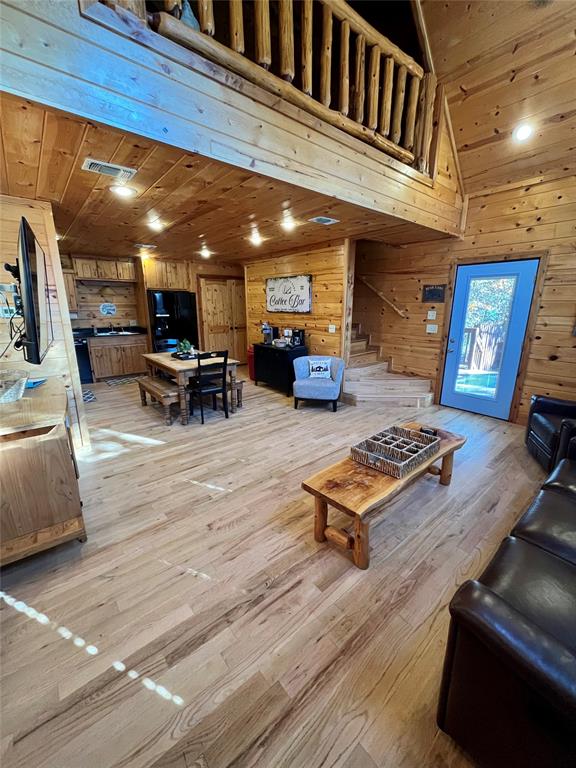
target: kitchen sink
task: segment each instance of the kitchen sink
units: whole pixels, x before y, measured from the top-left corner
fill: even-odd
[[[97,337],[104,336],[114,336],[137,335],[141,335],[136,331],[108,331],[106,332],[99,332],[94,335],[99,336]]]

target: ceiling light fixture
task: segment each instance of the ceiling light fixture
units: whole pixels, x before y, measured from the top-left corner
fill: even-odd
[[[254,225],[251,234],[249,238],[250,242],[255,246],[259,246],[263,243],[263,239],[259,232],[258,227]]]
[[[155,219],[148,221],[148,227],[154,231],[161,232],[164,227],[164,225],[160,219]]]
[[[202,247],[199,252],[202,258],[209,258],[213,254],[212,253],[204,243]]]
[[[514,130],[512,135],[514,140],[517,142],[524,142],[532,136],[534,130],[532,125],[528,123],[520,123]]]
[[[59,241],[63,239],[63,235],[57,233],[56,236],[56,240]]]
[[[111,186],[110,185],[109,190],[118,196],[124,198],[130,198],[134,197],[137,193],[135,188],[120,184],[115,184]]]
[[[296,228],[297,224],[289,210],[283,210],[282,220],[280,226],[287,232],[291,232]]]

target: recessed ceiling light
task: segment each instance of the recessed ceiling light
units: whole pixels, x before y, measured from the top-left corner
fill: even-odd
[[[127,198],[131,198],[135,196],[137,192],[134,188],[124,185],[116,184],[109,187],[110,191],[120,197]]]
[[[212,254],[212,253],[204,243],[202,247],[199,252],[202,257],[207,259],[208,257],[209,259]]]
[[[63,235],[57,233],[56,236],[56,240],[59,241],[63,239]]]
[[[249,238],[250,242],[255,246],[259,246],[263,243],[263,239],[259,232],[258,228],[255,225]]]
[[[164,227],[164,225],[160,219],[153,219],[155,220],[148,221],[148,224],[149,228],[155,231],[161,231]]]
[[[518,142],[524,142],[532,136],[534,130],[532,125],[528,123],[520,123],[514,130],[512,135],[514,140]]]
[[[317,216],[308,220],[309,222],[323,225],[328,226],[338,223],[340,220],[326,216]]]
[[[297,224],[289,210],[284,210],[283,213],[281,224],[280,224],[284,231],[289,232],[293,231],[296,228]]]

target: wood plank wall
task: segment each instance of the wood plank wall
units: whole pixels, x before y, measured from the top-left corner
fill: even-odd
[[[72,328],[84,328],[92,326],[99,328],[108,327],[111,321],[115,326],[129,326],[131,321],[137,325],[145,324],[145,318],[139,318],[136,290],[136,283],[113,283],[107,284],[77,280],[76,289],[78,305],[77,318],[72,320]],[[113,302],[117,308],[116,314],[112,317],[100,315],[99,306],[105,302]]]
[[[525,423],[532,393],[540,393],[576,400],[576,336],[571,335],[576,322],[576,185],[572,177],[510,189],[471,198],[465,237],[460,241],[420,243],[400,248],[391,248],[381,244],[362,242],[357,245],[356,273],[365,275],[407,314],[405,319],[388,310],[366,286],[356,280],[354,299],[354,317],[382,348],[383,355],[392,358],[394,370],[437,379],[441,374],[439,366],[445,305],[421,304],[422,284],[448,283],[450,267],[455,262],[489,256],[495,258],[549,251],[549,261],[534,334],[529,340],[529,358],[519,406],[518,421]],[[434,307],[438,312],[437,322],[440,332],[436,335],[426,335],[426,311]]]
[[[51,307],[54,335],[54,342],[40,366],[25,363],[22,352],[11,347],[0,361],[0,368],[15,368],[29,370],[32,378],[51,377],[60,378],[64,383],[68,392],[73,435],[78,446],[89,446],[88,430],[85,421],[81,387],[73,342],[72,332],[56,236],[50,203],[0,195],[0,238],[2,262],[16,263],[18,234],[21,217],[26,217],[46,255]],[[0,349],[4,349],[9,339],[8,321],[0,318]],[[8,272],[1,271],[0,283],[14,282]]]
[[[266,320],[273,326],[305,329],[306,343],[311,354],[341,355],[344,343],[343,316],[346,292],[347,268],[347,243],[343,241],[335,243],[328,243],[317,247],[247,264],[245,268],[248,340],[248,345],[262,341],[261,324]],[[266,311],[266,279],[272,277],[298,275],[309,273],[312,277],[312,310],[310,314],[288,313],[271,313]],[[336,333],[328,333],[329,324],[335,325]]]

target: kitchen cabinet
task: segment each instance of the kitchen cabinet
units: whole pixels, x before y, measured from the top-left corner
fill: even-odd
[[[94,259],[74,258],[74,267],[77,278],[82,279],[98,279],[98,262]]]
[[[131,259],[126,259],[122,260],[118,260],[116,263],[118,279],[121,280],[136,280],[134,261]]]
[[[147,337],[143,335],[122,337],[114,336],[90,337],[88,341],[91,366],[94,379],[98,380],[104,378],[146,372],[146,367],[142,355],[148,351]]]
[[[63,271],[64,284],[68,303],[69,312],[78,312],[78,304],[76,288],[75,275],[73,271]]]
[[[74,257],[73,261],[77,280],[121,281],[136,282],[136,277],[134,263],[133,259],[96,259],[90,258]]]

